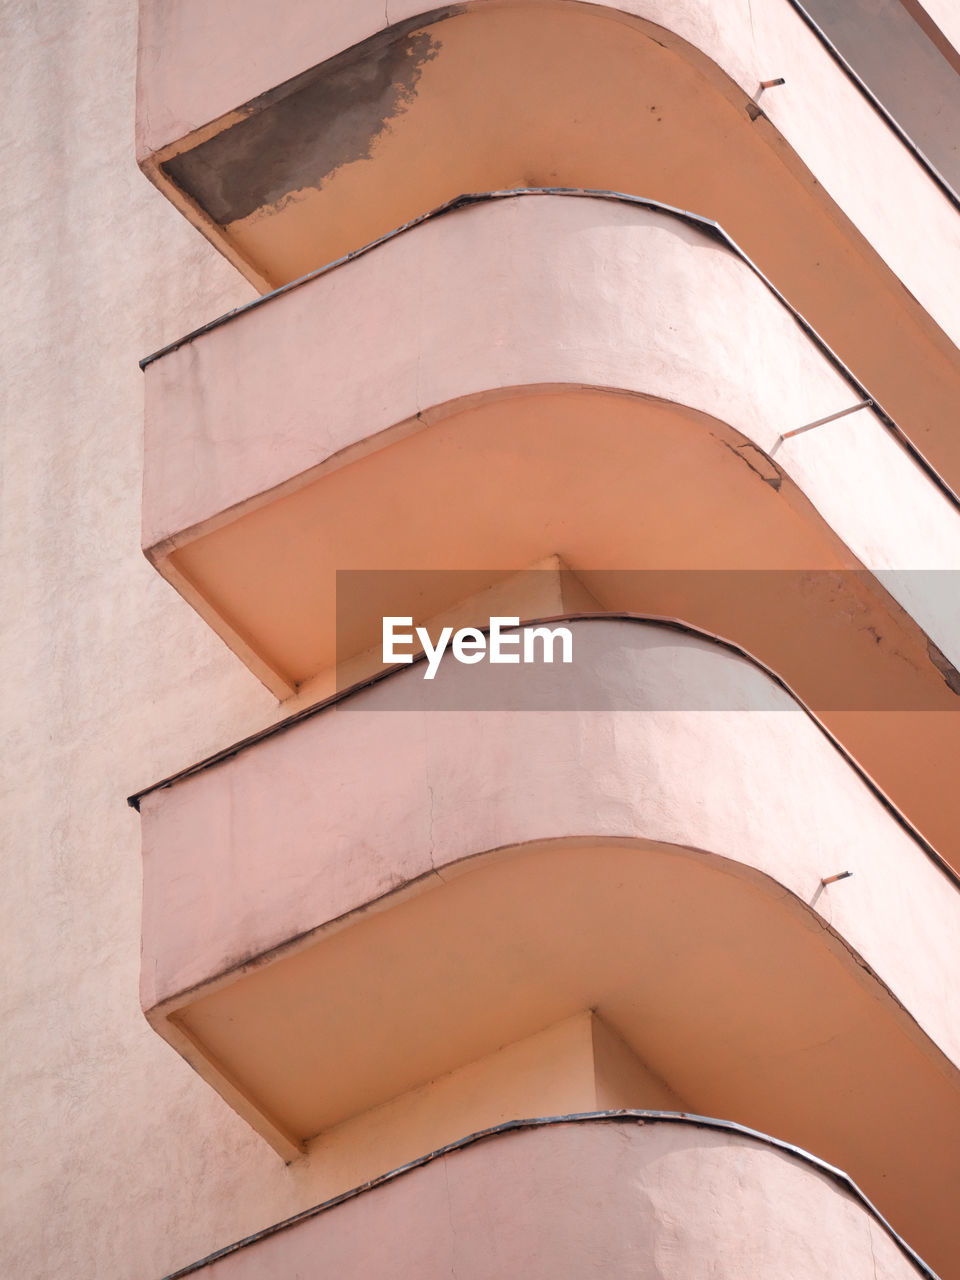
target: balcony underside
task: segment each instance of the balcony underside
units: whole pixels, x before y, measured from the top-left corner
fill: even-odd
[[[522,186],[596,188],[642,194],[717,220],[848,363],[952,487],[960,489],[960,449],[952,423],[960,388],[960,309],[950,286],[956,210],[824,50],[786,1],[765,6],[749,30],[745,10],[683,14],[653,1],[637,5],[637,17],[608,6],[565,3],[460,5],[407,20],[348,50],[349,41],[380,26],[382,12],[344,16],[271,52],[277,77],[254,101],[230,100],[216,121],[198,101],[186,111],[197,120],[190,136],[178,135],[180,109],[195,89],[184,78],[186,47],[151,52],[149,4],[142,65],[141,142],[148,172],[262,288],[283,283],[357,248],[463,192]],[[227,42],[212,58],[218,74],[202,76],[213,95],[242,91]],[[202,49],[216,29],[214,9],[207,29],[185,19],[182,30]],[[776,75],[788,82],[764,95],[759,119],[751,101],[761,80]],[[309,48],[338,56],[309,70],[302,59]],[[297,4],[288,4],[291,36],[307,19]],[[848,137],[859,138],[857,154],[849,154]]]
[[[809,718],[751,664],[712,643],[626,622],[573,622],[579,659],[573,668],[541,668],[517,685],[542,706],[542,681],[585,680],[613,704],[607,711],[445,712],[430,703],[463,680],[499,681],[502,668],[455,668],[427,686],[416,667],[142,799],[145,857],[143,999],[151,1021],[281,1151],[578,1011],[593,1008],[686,1106],[770,1131],[848,1169],[904,1234],[934,1260],[948,1260],[952,1189],[960,1175],[960,1081],[957,1074],[956,892]],[[711,689],[764,711],[624,711],[625,690],[643,702],[670,678],[709,707]],[[854,877],[824,890],[819,881],[841,869]],[[423,710],[402,710],[410,696],[426,699]]]
[[[416,612],[424,620],[498,578],[558,553],[602,608],[678,616],[737,641],[775,669],[811,704],[945,854],[956,858],[960,796],[944,782],[960,737],[955,676],[920,628],[867,574],[828,575],[860,566],[920,568],[960,564],[958,516],[868,409],[778,444],[778,435],[856,403],[856,391],[737,256],[682,220],[620,202],[532,195],[457,211],[209,331],[148,365],[144,541],[155,564],[281,697],[304,684],[319,697],[333,690],[333,664],[377,644],[380,616]],[[729,580],[706,573],[623,574],[623,570],[820,570],[799,590],[731,592]],[[952,633],[957,598],[933,578],[906,603],[935,639]],[[388,571],[346,609],[336,610],[336,571]],[[436,570],[471,572],[470,591]],[[419,572],[414,610],[401,596]]]
[[[266,1276],[323,1274],[413,1280],[479,1280],[522,1275],[533,1280],[691,1280],[708,1257],[714,1280],[767,1280],[772,1276],[809,1280],[841,1275],[847,1280],[912,1280],[932,1274],[892,1232],[842,1175],[768,1139],[700,1119],[598,1116],[507,1128],[470,1139],[335,1204],[321,1206],[179,1272],[176,1277],[200,1274],[203,1280],[261,1280]]]

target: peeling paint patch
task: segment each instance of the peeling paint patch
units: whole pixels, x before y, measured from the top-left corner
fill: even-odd
[[[456,13],[458,5],[393,26],[247,104],[243,118],[206,141],[166,161],[162,167],[166,174],[222,227],[244,218],[266,206],[276,206],[293,192],[320,187],[331,174],[346,164],[369,157],[374,142],[413,99],[424,64],[436,57],[440,44],[424,26]]]
[[[928,637],[927,644],[927,649],[929,657],[934,665],[942,675],[947,686],[956,694],[960,695],[960,673],[932,641]]]
[[[776,491],[780,490],[783,477],[779,469],[764,452],[754,445],[747,442],[737,446],[731,445],[725,441],[721,441],[732,452],[739,457],[766,483]]]

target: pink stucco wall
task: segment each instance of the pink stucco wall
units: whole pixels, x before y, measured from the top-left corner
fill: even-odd
[[[145,371],[147,393],[144,546],[151,547],[336,457],[352,446],[376,447],[378,433],[459,398],[511,387],[559,384],[611,387],[663,398],[717,416],[769,452],[780,433],[855,404],[859,396],[746,264],[704,231],[676,217],[619,201],[530,194],[482,204],[431,219],[364,255],[221,325],[151,363]],[[910,488],[913,468],[867,410],[852,441],[840,428],[798,438],[783,449],[777,460],[843,530],[845,521],[869,558],[883,532],[866,533],[877,504],[851,489],[868,469],[872,496],[887,483]],[[941,506],[923,483],[911,505]],[[845,476],[842,503],[827,471]],[[853,466],[866,448],[870,453],[870,469]]]
[[[924,1273],[859,1199],[815,1165],[747,1136],[681,1124],[600,1121],[504,1132],[487,1137],[216,1260],[192,1273],[204,1280],[258,1280],[265,1275],[415,1276],[427,1280],[455,1275],[462,1280],[524,1275],[539,1280],[689,1280],[707,1267],[715,1280],[756,1280],[773,1276],[812,1280],[841,1275],[850,1280],[910,1280]]]
[[[253,295],[251,289],[144,180],[135,165],[132,140],[137,5],[126,0],[36,4],[14,1],[3,6],[0,70],[6,101],[0,184],[4,226],[5,299],[0,318],[4,406],[0,597],[2,607],[3,857],[0,861],[0,949],[3,959],[1,1079],[0,1274],[25,1280],[149,1280],[317,1200],[309,1167],[290,1171],[152,1031],[139,1013],[140,911],[140,823],[123,801],[130,790],[275,718],[276,703],[139,555],[142,381],[136,362],[145,351]]]

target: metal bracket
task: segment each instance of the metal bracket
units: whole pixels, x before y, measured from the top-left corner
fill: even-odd
[[[870,408],[874,406],[873,400],[868,398],[844,409],[802,426],[780,434],[770,452],[771,457],[776,453],[785,441],[823,425],[834,421],[859,411],[865,408]]]

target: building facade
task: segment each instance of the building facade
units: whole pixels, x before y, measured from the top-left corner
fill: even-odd
[[[5,1274],[27,1277],[537,1277],[960,1277],[960,433],[960,22],[947,0],[483,0],[437,7],[394,1],[95,0],[81,22],[64,6],[8,5],[11,146],[8,479],[9,961]]]

